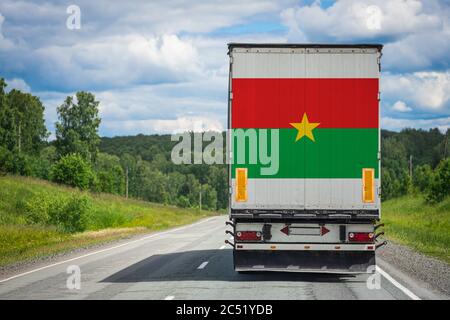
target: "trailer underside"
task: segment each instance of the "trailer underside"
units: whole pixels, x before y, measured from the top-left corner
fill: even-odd
[[[239,272],[274,271],[293,272],[331,273],[344,274],[373,273],[375,264],[375,251],[347,251],[343,252],[323,251],[292,251],[288,250],[280,251],[252,250],[234,250],[234,262],[235,270]]]

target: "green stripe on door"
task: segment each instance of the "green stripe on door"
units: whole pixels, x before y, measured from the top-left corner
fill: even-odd
[[[235,137],[233,143],[233,154],[232,177],[235,177],[235,168],[240,167],[248,168],[248,178],[362,178],[362,168],[375,168],[375,178],[378,178],[378,129],[328,128],[318,128],[313,130],[315,143],[305,136],[296,142],[297,129],[279,129],[279,148],[278,171],[273,175],[267,175],[261,174],[261,168],[275,166],[276,156],[271,156],[272,164],[261,164],[260,150],[254,147],[259,145],[258,140],[265,136],[261,134],[263,129],[244,129],[245,134],[250,130],[256,130],[256,138],[250,144],[248,136],[245,142],[245,164],[237,163],[238,157],[238,144]],[[256,164],[249,164],[249,146],[253,146],[253,150],[257,150]],[[273,150],[270,132],[267,136],[268,150]]]

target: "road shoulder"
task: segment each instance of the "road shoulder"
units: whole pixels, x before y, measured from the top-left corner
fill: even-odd
[[[391,276],[407,285],[414,292],[422,298],[429,299],[450,299],[450,265],[444,262],[434,258],[426,256],[411,249],[405,246],[389,241],[387,245],[377,250],[377,264],[391,275]]]

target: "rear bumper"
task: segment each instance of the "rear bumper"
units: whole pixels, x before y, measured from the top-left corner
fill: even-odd
[[[234,250],[234,266],[236,271],[272,271],[295,272],[332,273],[364,273],[373,272],[374,268],[368,268],[375,265],[375,251],[343,251],[339,252],[333,251],[293,251],[287,250],[279,251],[257,250]]]
[[[337,243],[333,244],[325,243],[262,243],[254,243],[236,242],[236,250],[240,251],[243,250],[256,250],[271,251],[275,250],[298,251],[363,251],[375,251],[375,243],[359,244],[355,243],[349,244],[345,244]]]

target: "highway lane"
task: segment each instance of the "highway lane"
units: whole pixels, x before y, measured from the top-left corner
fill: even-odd
[[[254,300],[273,299],[410,299],[416,296],[422,298],[437,298],[434,294],[422,288],[416,283],[410,284],[402,283],[398,278],[409,279],[397,270],[393,270],[397,276],[396,280],[386,268],[392,268],[384,263],[381,278],[381,287],[377,289],[369,289],[366,284],[368,275],[347,276],[323,274],[278,273],[237,274],[232,268],[232,252],[229,246],[224,246],[226,216],[220,216],[207,219],[191,225],[142,237],[138,239],[117,244],[76,256],[67,257],[53,263],[28,270],[26,274],[18,274],[8,278],[0,279],[0,299],[155,299],[159,300],[184,299],[250,299]],[[66,271],[69,266],[78,266],[81,273],[81,289],[68,289],[67,281],[70,276]]]

